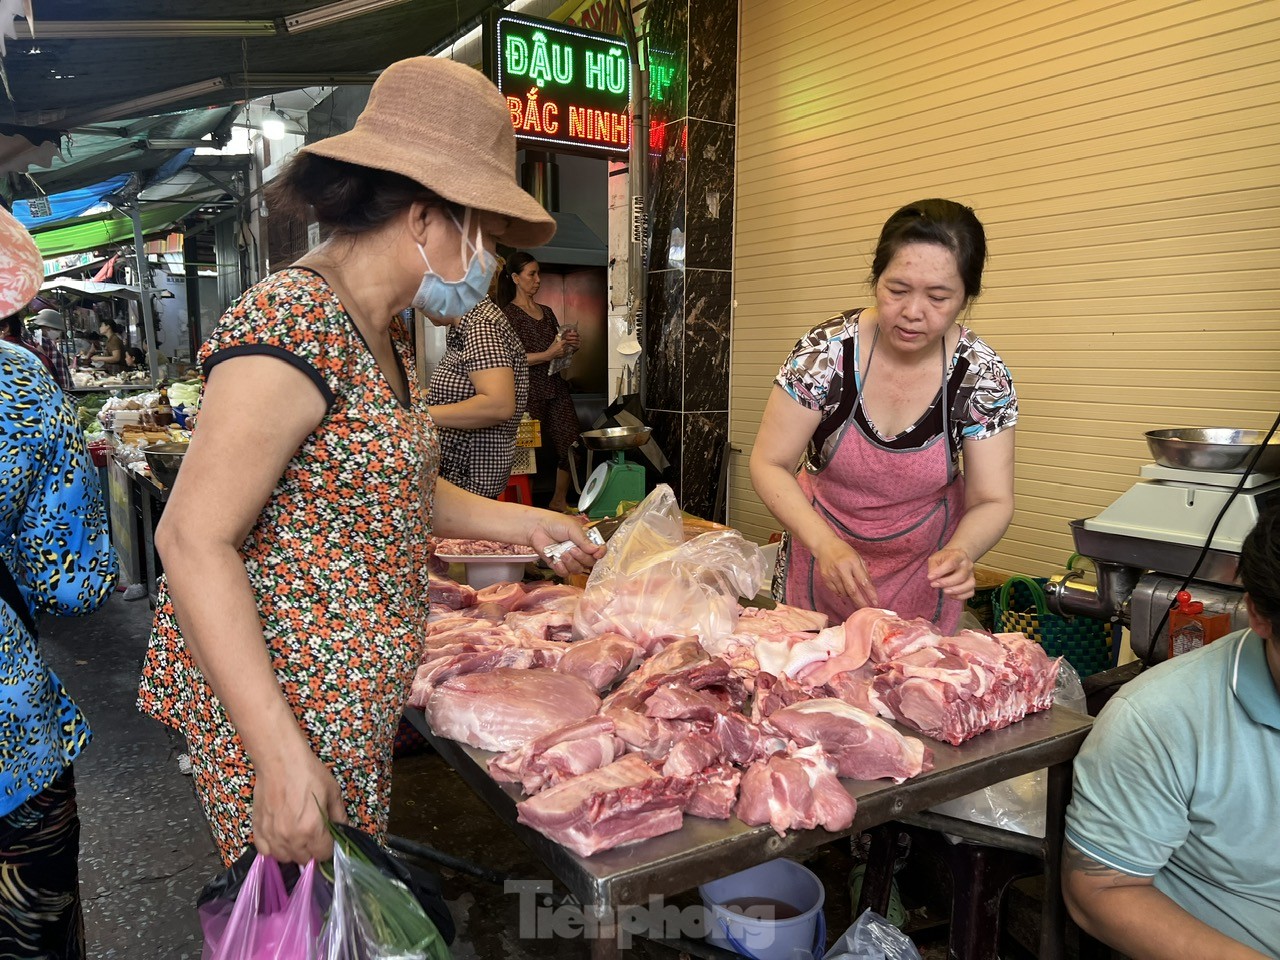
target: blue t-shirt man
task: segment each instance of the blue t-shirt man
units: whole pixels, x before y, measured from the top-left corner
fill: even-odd
[[[1280,819],[1275,808],[1280,792],[1280,654],[1276,642],[1250,629],[1227,635],[1204,648],[1155,667],[1125,686],[1102,711],[1074,764],[1074,796],[1067,813],[1064,891],[1076,920],[1098,938],[1137,957],[1280,957]],[[1250,619],[1269,638],[1274,629],[1264,616]]]

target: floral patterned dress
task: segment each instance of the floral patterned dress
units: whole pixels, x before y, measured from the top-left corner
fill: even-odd
[[[249,354],[273,355],[307,373],[328,402],[328,413],[291,460],[240,550],[257,602],[264,635],[279,683],[317,755],[336,775],[352,824],[380,835],[385,832],[389,809],[391,745],[421,652],[427,613],[428,538],[440,447],[423,392],[415,377],[411,341],[398,320],[391,329],[397,355],[410,392],[407,406],[394,394],[359,332],[326,282],[311,270],[292,268],[273,275],[246,292],[200,351],[205,375],[223,359]],[[230,864],[251,843],[252,768],[239,736],[185,646],[166,588],[163,584],[139,694],[140,709],[183,732],[189,744],[197,791],[225,863]]]

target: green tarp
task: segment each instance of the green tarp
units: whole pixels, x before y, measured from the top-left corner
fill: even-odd
[[[132,219],[114,212],[65,223],[33,234],[38,248],[44,260],[121,243],[132,243],[134,236]],[[198,207],[200,203],[155,203],[142,205],[141,222],[144,236],[166,229]]]

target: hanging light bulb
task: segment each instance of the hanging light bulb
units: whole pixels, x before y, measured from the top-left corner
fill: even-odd
[[[261,128],[264,137],[269,140],[281,140],[285,134],[285,124],[274,102],[274,96],[271,97],[268,115],[264,118]]]

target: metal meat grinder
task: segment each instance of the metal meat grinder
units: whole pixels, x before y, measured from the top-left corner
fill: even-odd
[[[1145,438],[1155,461],[1140,468],[1141,480],[1095,517],[1070,523],[1077,552],[1095,562],[1097,585],[1086,583],[1077,571],[1054,576],[1045,590],[1049,607],[1056,613],[1123,622],[1129,626],[1134,654],[1149,664],[1168,657],[1168,630],[1154,636],[1186,577],[1190,574],[1215,522],[1265,435],[1262,431],[1209,428],[1148,431]],[[1259,457],[1241,489],[1230,502],[1188,591],[1207,614],[1227,614],[1232,631],[1249,625],[1237,570],[1242,543],[1263,510],[1280,499],[1280,443],[1273,439]]]

